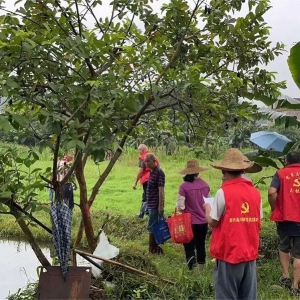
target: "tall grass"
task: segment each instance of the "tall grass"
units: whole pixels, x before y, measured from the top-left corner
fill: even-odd
[[[128,148],[113,168],[107,179],[102,186],[96,198],[93,206],[93,210],[106,210],[112,212],[118,212],[127,215],[133,215],[138,211],[141,200],[142,189],[140,185],[136,191],[132,189],[138,170],[138,155],[136,150]],[[157,155],[159,159],[161,166],[165,173],[166,177],[165,195],[166,199],[166,204],[165,209],[168,214],[172,213],[174,207],[179,186],[182,182],[182,177],[178,172],[185,167],[187,159],[194,157],[193,152],[179,153],[169,156],[164,155],[164,153],[157,151]],[[211,194],[214,195],[220,186],[222,176],[221,171],[214,169],[210,166],[211,160],[200,160],[200,164],[210,169],[199,174],[209,185],[211,189]],[[95,165],[94,161],[88,160],[85,170],[85,174],[88,190],[90,192],[97,179],[106,168],[108,160]],[[42,155],[34,167],[38,167],[44,170],[48,167],[52,165],[52,161],[51,157],[48,153],[46,156]],[[257,174],[251,174],[250,176],[254,182],[258,181],[262,176],[269,176],[274,174],[275,170],[272,168],[267,168]],[[261,193],[263,201],[267,201],[267,185],[259,185],[259,189]],[[46,202],[48,199],[48,192],[46,189],[39,194],[39,200]],[[78,190],[75,193],[75,201],[78,202]]]
[[[175,287],[167,286],[141,278],[129,276],[119,269],[110,270],[117,275],[117,290],[108,293],[110,299],[120,299],[126,295],[131,295],[131,299],[213,299],[213,265],[208,257],[206,270],[200,275],[194,272],[187,272],[182,245],[175,245],[168,241],[165,255],[161,257],[151,256],[142,256],[147,249],[146,219],[141,220],[135,217],[140,207],[142,192],[141,186],[136,190],[132,189],[138,169],[138,155],[136,150],[128,148],[116,164],[101,188],[92,208],[92,214],[95,229],[99,228],[107,220],[106,232],[111,239],[112,243],[120,248],[120,261],[145,270],[149,270],[159,275],[170,279],[176,282]],[[274,224],[267,220],[268,215],[263,221],[263,229],[261,235],[261,253],[267,258],[259,258],[258,265],[259,299],[289,299],[289,294],[278,286],[277,282],[280,275],[280,266],[277,257],[277,238]],[[185,167],[187,159],[194,157],[194,152],[181,151],[170,157],[159,151],[154,151],[160,160],[161,166],[166,175],[166,185],[165,189],[166,203],[165,209],[166,215],[172,215],[174,208],[179,186],[182,182],[182,176],[177,172]],[[200,164],[210,169],[199,174],[210,185],[213,196],[221,184],[222,175],[220,171],[212,168],[209,160],[201,159]],[[107,165],[107,161],[96,164],[89,160],[86,165],[85,174],[89,193],[95,182]],[[0,236],[23,236],[15,221],[11,216],[0,215]],[[44,170],[52,164],[50,153],[41,156],[40,161],[35,164]],[[51,242],[51,236],[39,228],[32,228],[37,238],[44,241]],[[271,168],[266,168],[261,173],[250,175],[254,182],[258,181],[262,176],[274,175],[275,170]],[[38,212],[34,215],[50,227],[50,217],[44,212]],[[73,229],[77,228],[80,222],[80,214],[79,209],[75,207],[73,219]],[[263,201],[267,203],[267,193],[268,185],[258,185]],[[45,188],[38,196],[41,201],[48,203],[48,192]],[[78,191],[75,191],[75,202],[79,203],[78,196]],[[73,239],[77,230],[73,230]],[[21,150],[26,152],[26,147]]]

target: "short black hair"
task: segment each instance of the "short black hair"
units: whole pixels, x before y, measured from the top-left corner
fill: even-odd
[[[237,177],[243,174],[245,172],[240,170],[239,170],[237,171],[222,171],[223,174],[226,172],[235,177]]]
[[[193,182],[198,175],[198,173],[196,174],[188,174],[183,177],[183,180],[186,182]]]
[[[290,152],[286,155],[286,163],[289,164],[295,164],[300,163],[300,152],[292,151]]]

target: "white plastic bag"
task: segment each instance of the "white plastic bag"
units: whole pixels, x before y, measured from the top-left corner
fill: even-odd
[[[110,244],[106,235],[102,229],[100,229],[101,232],[98,239],[98,244],[93,254],[107,259],[111,259],[117,257],[119,253],[119,248],[116,247]],[[92,265],[92,273],[95,278],[100,278],[101,276],[102,271],[98,268],[96,266]],[[92,259],[101,266],[103,266],[103,262],[104,261],[96,259]]]

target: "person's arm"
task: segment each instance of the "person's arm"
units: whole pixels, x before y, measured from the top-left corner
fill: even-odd
[[[223,215],[225,210],[225,202],[224,193],[222,189],[219,189],[216,194],[213,205],[213,207],[210,206],[210,204],[204,204],[205,214],[206,219],[209,225],[213,228],[217,226],[220,219]]]
[[[277,197],[277,193],[279,189],[280,185],[280,180],[278,174],[279,173],[275,173],[275,175],[273,177],[270,187],[268,191],[268,201],[271,208],[271,212],[275,211],[274,210]]]
[[[275,208],[275,205],[277,197],[277,189],[273,187],[270,187],[268,191],[268,201],[271,208],[271,212],[273,212]]]
[[[164,212],[164,200],[165,202],[164,188],[163,186],[159,186],[159,205],[158,210],[159,214],[163,214]]]
[[[159,214],[163,214],[164,212],[165,195],[164,193],[165,179],[165,175],[161,170],[158,180],[159,198],[159,203],[158,210]]]
[[[177,211],[181,212],[182,211],[185,209],[185,191],[183,187],[181,185],[178,192],[176,207]]]
[[[185,196],[178,194],[177,199],[176,208],[178,212],[180,212],[184,210],[185,208]]]
[[[136,189],[137,188],[137,184],[141,177],[143,172],[143,168],[139,168],[139,170],[137,174],[135,182],[133,186],[133,189]]]
[[[208,224],[213,228],[217,226],[218,222],[218,221],[212,218],[211,218],[210,214],[212,209],[210,205],[211,204],[205,203],[207,204],[204,204],[205,213],[205,217],[207,221]]]
[[[261,198],[260,203],[260,217],[261,221],[263,218],[263,204],[262,206],[263,203]]]

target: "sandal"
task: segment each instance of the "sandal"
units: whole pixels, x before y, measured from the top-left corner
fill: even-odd
[[[296,296],[300,295],[300,291],[299,288],[291,288],[290,291],[290,295],[292,296]]]
[[[292,280],[290,278],[282,277],[279,279],[279,284],[283,287],[289,289],[290,289],[292,284]]]

